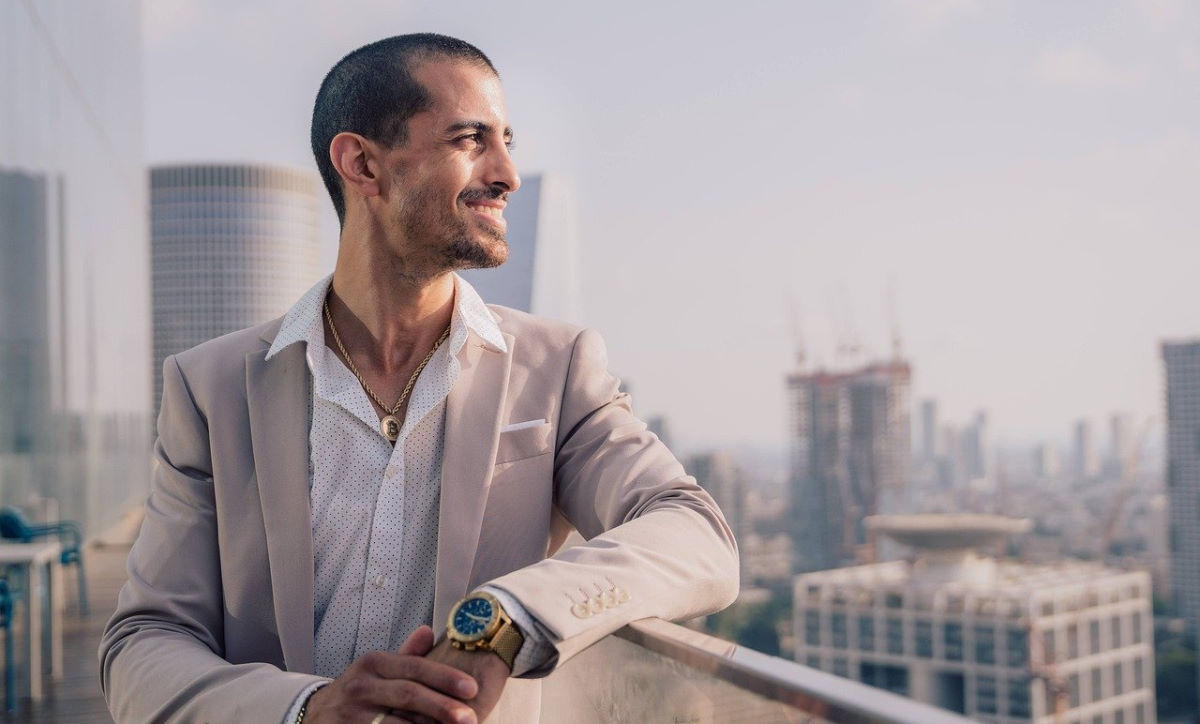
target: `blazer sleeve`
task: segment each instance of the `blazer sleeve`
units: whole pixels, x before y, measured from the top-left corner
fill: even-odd
[[[739,576],[738,552],[734,537],[712,497],[698,485],[661,441],[632,413],[628,394],[620,393],[618,380],[608,372],[605,346],[596,331],[584,330],[575,340],[563,391],[554,463],[555,504],[588,541],[489,582],[513,595],[556,639],[557,658],[529,675],[544,675],[586,647],[633,620],[650,617],[681,621],[725,608],[737,597]]]
[[[280,721],[299,692],[323,678],[287,672],[267,663],[232,664],[224,659],[222,578],[219,563],[212,471],[207,424],[192,398],[182,372],[174,356],[164,362],[162,399],[154,457],[153,483],[140,533],[130,552],[127,564],[128,580],[120,594],[116,611],[106,626],[99,649],[101,685],[110,710],[117,722],[181,721]]]

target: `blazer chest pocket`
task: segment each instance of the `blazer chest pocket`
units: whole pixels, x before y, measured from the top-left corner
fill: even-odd
[[[545,454],[551,451],[551,437],[552,425],[547,421],[542,420],[537,424],[526,426],[520,423],[502,429],[499,438],[496,461],[496,465],[509,463]]]

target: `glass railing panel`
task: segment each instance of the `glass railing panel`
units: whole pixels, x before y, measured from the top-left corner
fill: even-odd
[[[658,620],[647,620],[631,625],[582,652],[546,679],[542,692],[542,722],[568,721],[585,724],[664,722],[668,724],[764,724],[771,722],[814,724],[965,724],[969,719],[865,685],[740,647],[698,632]]]

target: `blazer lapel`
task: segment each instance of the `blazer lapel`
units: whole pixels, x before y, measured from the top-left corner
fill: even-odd
[[[438,538],[438,549],[433,624],[436,632],[448,616],[451,606],[466,593],[477,550],[483,515],[495,459],[515,340],[510,334],[503,334],[508,350],[500,352],[485,348],[473,334],[457,355],[461,365],[458,377],[447,398],[443,452]]]
[[[246,359],[247,390],[252,446],[263,514],[275,617],[286,669],[305,673],[313,671],[314,563],[312,548],[309,494],[309,399],[311,385],[304,344],[293,344],[279,351],[269,362],[265,360],[265,350],[249,354]]]

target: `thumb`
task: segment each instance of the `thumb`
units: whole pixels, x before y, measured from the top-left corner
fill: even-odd
[[[429,626],[423,625],[415,629],[400,647],[398,653],[406,655],[424,656],[431,650],[434,644],[434,634],[432,630]]]

